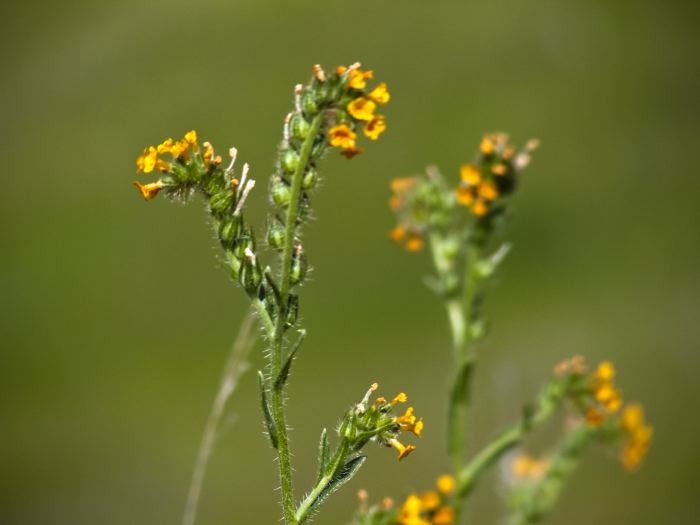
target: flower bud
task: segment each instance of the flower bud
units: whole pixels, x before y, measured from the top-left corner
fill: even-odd
[[[291,174],[296,170],[299,163],[299,156],[294,150],[288,149],[281,154],[281,166],[284,171]]]
[[[307,190],[315,187],[318,181],[318,174],[316,170],[312,167],[307,170],[307,171],[304,175],[302,182],[302,188]]]
[[[294,294],[289,294],[288,298],[287,311],[286,322],[287,326],[292,326],[296,323],[298,315],[299,304],[299,300],[298,295]]]
[[[248,294],[252,295],[255,294],[262,280],[262,271],[253,252],[248,247],[245,252],[239,277],[239,281]]]
[[[227,254],[226,266],[229,270],[231,278],[236,281],[238,281],[240,276],[241,267],[241,263],[239,259],[235,258],[233,255]]]
[[[309,135],[310,125],[307,120],[303,118],[303,116],[299,114],[295,114],[291,122],[291,127],[292,133],[294,137],[300,140],[304,140]]]
[[[304,111],[308,114],[312,116],[318,114],[318,106],[315,99],[314,95],[308,91],[303,94],[302,99],[302,106]]]
[[[279,206],[284,207],[288,205],[291,199],[291,193],[290,189],[287,184],[282,181],[279,177],[275,177],[272,182],[271,193],[273,201]]]
[[[277,249],[281,249],[284,245],[285,235],[286,234],[285,229],[282,225],[275,221],[269,225],[267,235],[267,240],[270,247]]]
[[[221,243],[224,247],[231,246],[235,240],[237,236],[239,228],[239,219],[234,217],[225,217],[219,224],[218,231],[218,235]]]
[[[214,194],[210,199],[210,206],[212,211],[215,215],[219,215],[224,213],[231,205],[233,200],[233,195],[229,190],[225,190]]]
[[[292,285],[300,283],[305,277],[308,266],[306,256],[302,249],[302,245],[297,245],[294,250],[291,265],[290,276]]]

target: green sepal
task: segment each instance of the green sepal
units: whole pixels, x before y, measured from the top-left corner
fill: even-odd
[[[270,439],[272,447],[276,449],[278,448],[278,441],[276,425],[275,425],[270,408],[264,383],[264,377],[262,371],[258,371],[258,378],[261,395],[261,404],[268,435]]]

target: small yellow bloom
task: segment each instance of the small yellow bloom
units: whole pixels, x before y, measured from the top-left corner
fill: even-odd
[[[206,167],[210,165],[214,155],[214,150],[212,144],[209,142],[203,142],[203,159]]]
[[[433,491],[429,491],[421,494],[421,501],[423,508],[427,511],[432,511],[438,508],[441,503],[441,499],[438,493]]]
[[[465,164],[460,167],[460,174],[462,181],[468,185],[472,185],[476,186],[480,183],[482,179],[481,172],[477,167],[471,164]]]
[[[360,90],[366,88],[366,81],[373,78],[373,71],[363,71],[359,69],[353,69],[350,74],[348,82],[348,86],[354,89]]]
[[[491,172],[498,176],[506,175],[507,171],[507,166],[504,164],[496,164],[491,167]]]
[[[488,211],[488,207],[485,201],[481,199],[477,199],[473,204],[471,208],[472,213],[478,217],[484,216]]]
[[[421,513],[423,509],[423,501],[415,494],[410,494],[402,506],[397,517],[397,522],[401,525],[431,525],[429,521],[424,520],[421,516]]]
[[[483,181],[478,188],[478,193],[479,197],[487,201],[495,200],[498,196],[498,191],[496,187],[492,182],[488,181]]]
[[[592,427],[598,427],[602,424],[604,420],[604,416],[602,412],[596,408],[592,407],[588,407],[586,411],[585,416],[587,423]]]
[[[439,509],[432,518],[432,525],[451,525],[453,522],[454,524],[455,516],[454,510],[450,507],[446,506]]]
[[[367,95],[370,99],[379,104],[384,104],[388,103],[391,97],[387,89],[387,83],[381,83],[376,87]]]
[[[471,188],[464,186],[459,185],[455,190],[456,197],[458,203],[464,206],[469,206],[473,203],[474,199],[474,194]]]
[[[614,365],[609,361],[605,361],[600,363],[595,373],[596,378],[601,381],[610,381],[614,378],[615,372]]]
[[[369,121],[365,123],[364,130],[364,134],[372,140],[377,140],[380,134],[384,132],[386,129],[385,117],[382,115],[377,115]]]
[[[406,227],[403,225],[397,225],[389,234],[390,238],[395,242],[401,242],[405,238],[406,232]]]
[[[195,153],[198,152],[197,135],[196,130],[192,130],[188,132],[185,135],[184,139],[186,143],[190,145]]]
[[[441,475],[437,480],[436,486],[439,492],[444,495],[449,494],[454,491],[456,484],[454,477],[450,475]]]
[[[170,153],[171,147],[172,147],[174,142],[172,138],[168,138],[162,143],[157,146],[157,150],[158,154]]]
[[[143,154],[137,158],[136,165],[137,163],[137,170],[146,173],[150,173],[155,169],[158,159],[158,152],[156,148],[150,146],[144,150]]]
[[[408,425],[412,425],[416,420],[416,416],[412,414],[414,411],[413,407],[408,407],[404,415],[394,418],[394,421],[401,426]]]
[[[355,132],[351,130],[349,126],[345,123],[342,123],[334,127],[329,130],[330,145],[334,147],[339,147],[345,149],[355,147],[355,143],[357,136]]]
[[[626,434],[626,440],[620,455],[621,462],[626,469],[632,471],[638,468],[648,451],[653,433],[653,428],[645,424],[643,411],[641,406],[637,404],[630,404],[624,409],[620,419],[622,428]]]
[[[135,181],[133,184],[140,192],[145,200],[151,200],[155,198],[161,189],[165,187],[164,183],[159,180],[153,183],[143,184]]]
[[[391,402],[392,405],[395,406],[399,403],[405,403],[407,400],[407,395],[403,392],[401,392],[395,396]]]
[[[485,155],[489,155],[493,154],[495,150],[495,146],[494,142],[490,136],[484,136],[480,144],[480,149],[481,153]]]
[[[399,458],[398,456],[399,462],[406,457],[417,448],[413,445],[409,445],[405,446],[395,438],[389,440],[390,446],[396,449],[399,453]]]
[[[357,120],[364,121],[370,121],[373,119],[376,108],[376,103],[369,99],[364,97],[359,97],[348,104],[347,109],[351,116]]]
[[[342,75],[347,69],[347,67],[345,66],[338,66],[336,69],[336,74],[338,75]]]
[[[188,152],[189,143],[185,140],[180,140],[175,143],[171,146],[170,151],[171,155],[176,158],[183,157],[188,157],[187,150]]]
[[[424,246],[424,242],[422,238],[417,234],[411,235],[406,244],[406,249],[411,252],[416,252],[422,250]]]

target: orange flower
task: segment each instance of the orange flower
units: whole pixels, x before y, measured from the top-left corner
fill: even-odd
[[[152,183],[144,184],[135,181],[133,184],[140,191],[145,200],[150,200],[154,199],[157,195],[165,186],[159,179],[158,181]]]
[[[364,134],[372,140],[376,140],[380,134],[384,132],[386,128],[385,119],[383,115],[376,115],[369,121],[365,123],[364,130]]]
[[[376,103],[369,99],[364,97],[359,97],[348,104],[347,109],[351,116],[357,120],[364,121],[371,121],[374,117],[374,112],[376,109]]]

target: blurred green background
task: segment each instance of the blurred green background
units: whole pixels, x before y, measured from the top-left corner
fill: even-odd
[[[515,248],[487,302],[495,329],[482,350],[472,427],[479,445],[516,417],[556,362],[575,353],[616,362],[625,398],[643,400],[657,433],[647,464],[637,475],[625,474],[611,453],[594,448],[569,486],[549,523],[697,523],[700,518],[698,424],[700,309],[697,152],[700,84],[698,2],[502,0],[479,2],[426,0],[333,2],[135,0],[26,2],[4,1],[0,29],[0,150],[2,182],[0,197],[0,336],[0,524],[178,524],[201,432],[233,334],[246,310],[246,300],[216,265],[217,249],[200,203],[179,207],[160,199],[146,204],[132,186],[135,158],[145,146],[195,128],[223,152],[234,143],[261,183],[249,208],[258,225],[264,221],[266,184],[294,83],[307,81],[314,62],[330,67],[359,60],[389,84],[394,99],[387,109],[388,132],[351,163],[333,153],[323,162],[324,186],[315,198],[316,221],[309,225],[306,246],[315,271],[302,296],[304,322],[310,334],[292,378],[289,405],[299,496],[313,478],[317,436],[376,380],[388,396],[404,388],[427,425],[418,452],[400,466],[392,453],[372,446],[367,466],[348,488],[330,500],[316,524],[344,524],[355,507],[354,491],[364,486],[375,499],[425,489],[448,465],[443,451],[448,332],[441,306],[420,281],[429,268],[426,254],[409,255],[389,242],[388,181],[436,163],[456,180],[459,163],[471,158],[482,131],[505,130],[519,143],[534,135],[543,143],[523,181],[508,234]],[[270,524],[278,520],[275,463],[262,434],[254,375],[248,374],[235,398],[204,487],[199,524]],[[496,474],[481,489],[470,508],[476,524],[496,523],[502,494]]]

